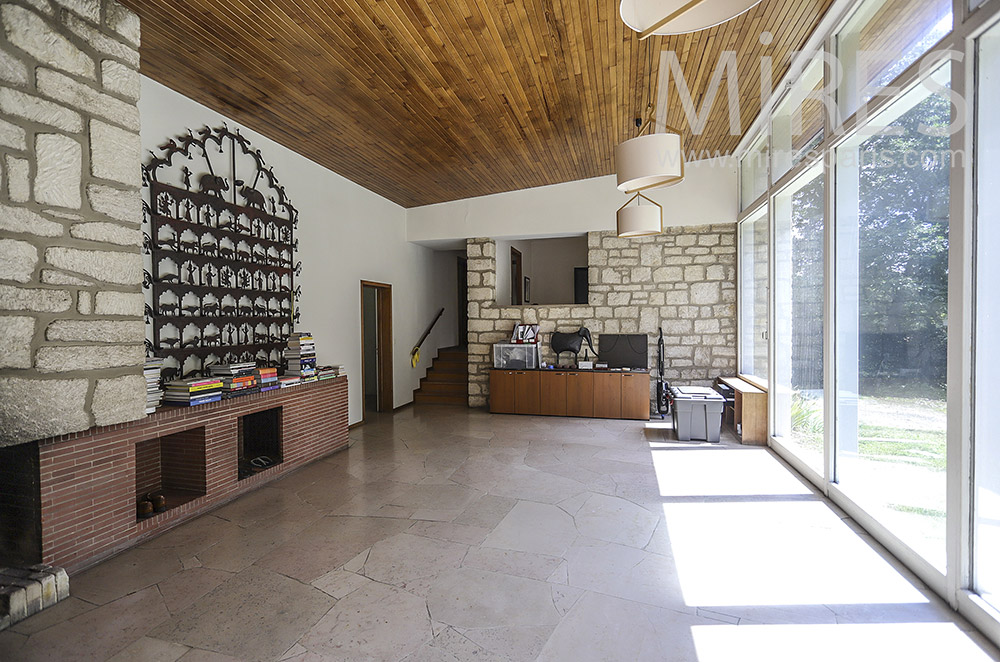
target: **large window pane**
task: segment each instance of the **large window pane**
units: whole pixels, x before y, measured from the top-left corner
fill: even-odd
[[[928,134],[927,127],[942,129],[950,122],[950,102],[920,86],[902,96],[871,123],[885,130],[875,135],[858,137],[837,149],[837,276],[836,339],[838,398],[837,425],[837,478],[846,492],[903,541],[941,570],[945,568],[947,272],[949,213],[949,136]],[[934,75],[939,84],[948,83],[947,66]]]
[[[740,361],[740,374],[752,376],[763,382],[767,381],[768,345],[768,222],[766,206],[757,214],[743,221],[739,228],[740,250],[740,340],[741,344]]]
[[[741,209],[745,209],[765,193],[768,187],[768,147],[766,136],[762,135],[755,142],[740,162],[741,196]]]
[[[787,172],[809,156],[812,151],[822,142],[824,134],[824,106],[820,96],[824,84],[822,59],[816,59],[808,65],[801,76],[796,79],[787,96],[778,107],[771,121],[771,176],[773,181],[777,181]]]
[[[1000,382],[996,378],[1000,365],[1000,344],[996,340],[1000,327],[1000,292],[997,287],[1000,277],[1000,226],[995,219],[1000,205],[1000,193],[994,184],[1000,179],[1000,134],[993,120],[1000,111],[1000,29],[995,28],[979,39],[979,67],[977,79],[978,119],[976,133],[977,156],[976,171],[978,211],[976,222],[977,251],[976,336],[975,352],[977,380],[975,422],[975,467],[973,568],[975,589],[996,608],[1000,608],[1000,447],[995,434],[1000,427],[1000,408],[995,405],[1000,399]]]
[[[774,228],[774,329],[775,375],[769,392],[775,400],[774,434],[789,449],[820,475],[824,475],[823,402],[824,374],[823,352],[824,290],[824,190],[823,171],[821,166],[809,170],[773,198]]]
[[[952,0],[870,0],[861,5],[837,37],[837,54],[843,71],[838,98],[842,118],[848,117],[885,87],[952,29]]]

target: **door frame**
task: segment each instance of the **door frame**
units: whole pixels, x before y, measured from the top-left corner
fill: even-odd
[[[465,347],[468,343],[468,295],[467,272],[467,258],[460,255],[457,259],[457,302],[458,346]]]
[[[361,357],[363,366],[365,346],[364,342],[365,334],[364,287],[370,287],[376,290],[376,326],[377,344],[376,348],[378,385],[376,411],[381,412],[391,412],[393,408],[393,345],[392,322],[392,284],[361,280],[359,292],[361,315]],[[364,372],[362,369],[362,423],[365,419],[364,393],[365,395]]]
[[[510,249],[511,275],[511,300],[510,305],[523,305],[523,291],[522,286],[523,266],[522,253],[517,249],[512,246]]]

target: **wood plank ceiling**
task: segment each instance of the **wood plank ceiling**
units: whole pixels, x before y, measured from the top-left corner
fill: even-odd
[[[241,123],[402,206],[410,207],[614,173],[614,145],[635,135],[634,119],[656,95],[660,49],[675,50],[698,108],[721,51],[737,51],[742,124],[746,129],[759,112],[759,57],[773,57],[775,81],[785,73],[789,54],[800,48],[833,0],[765,0],[743,16],[711,29],[687,35],[641,41],[618,17],[618,0],[367,0],[123,0],[142,20],[141,71],[157,81]],[[740,137],[731,135],[723,87],[703,134],[685,138],[688,149],[732,152]],[[687,126],[672,85],[667,121],[683,130]],[[769,46],[762,45],[757,36],[766,29],[776,35]]]

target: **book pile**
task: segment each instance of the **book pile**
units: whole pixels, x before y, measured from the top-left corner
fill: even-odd
[[[173,381],[166,384],[165,393],[163,397],[164,404],[179,406],[193,406],[221,400],[223,385],[221,380],[216,378],[193,378]]]
[[[302,382],[298,376],[290,375],[285,375],[279,378],[279,382],[280,388],[287,388],[298,385]]]
[[[242,363],[218,364],[209,367],[210,374],[221,380],[223,385],[222,398],[228,399],[260,392],[260,387],[256,373],[257,368],[255,362],[246,362]]]
[[[316,372],[318,380],[325,380],[334,378],[346,374],[346,369],[341,365],[336,365],[332,366],[321,366],[316,369]]]
[[[145,413],[150,414],[154,412],[159,405],[164,392],[160,386],[161,370],[163,362],[162,358],[151,357],[146,359],[143,372],[146,384],[146,392],[147,396]]]
[[[260,386],[260,392],[266,392],[280,388],[280,384],[278,383],[277,368],[266,367],[257,369],[257,375]]]
[[[295,332],[289,337],[288,346],[283,353],[288,364],[287,375],[299,376],[302,382],[316,381],[316,361],[315,346],[312,334],[307,332]]]

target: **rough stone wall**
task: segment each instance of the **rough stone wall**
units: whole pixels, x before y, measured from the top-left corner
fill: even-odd
[[[143,417],[144,411],[143,348],[139,113],[136,104],[139,94],[139,20],[133,12],[110,0],[1,0],[0,5],[0,211],[0,417],[0,447]]]
[[[672,383],[708,386],[717,375],[736,373],[736,224],[667,228],[662,235],[625,240],[610,232],[588,233],[589,259],[589,305],[501,306],[496,303],[496,251],[493,239],[481,238],[467,240],[469,312],[469,406],[482,406],[487,403],[493,343],[507,341],[516,322],[539,324],[542,337],[542,360],[548,363],[556,362],[548,340],[553,331],[573,331],[584,325],[594,333],[646,333],[649,337],[649,364],[655,381],[657,330],[663,329],[665,347],[664,378]]]

